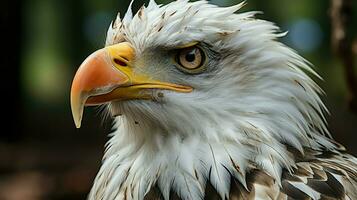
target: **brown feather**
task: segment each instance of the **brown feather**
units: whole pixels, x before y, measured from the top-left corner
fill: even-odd
[[[348,197],[352,200],[357,199],[357,163],[351,159],[351,156],[337,152],[318,151],[306,148],[304,156],[294,149],[288,148],[290,153],[297,153],[296,158],[297,162],[294,171],[284,170],[282,175],[281,186],[280,188],[275,179],[263,170],[256,168],[252,169],[246,173],[246,182],[247,188],[235,178],[231,176],[231,183],[230,187],[229,200],[251,200],[260,199],[283,200],[310,200],[314,198],[308,195],[311,193],[298,188],[293,185],[296,183],[304,183],[310,190],[320,194],[320,200],[342,200]],[[209,179],[206,184],[204,200],[220,200],[221,198]],[[145,196],[144,200],[164,200],[163,196],[158,186],[154,186],[149,193]],[[170,200],[181,200],[181,198],[174,192],[170,192]],[[342,177],[337,179],[336,177]]]

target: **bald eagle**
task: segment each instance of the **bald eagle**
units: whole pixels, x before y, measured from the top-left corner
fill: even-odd
[[[107,145],[102,165],[97,175],[88,198],[92,200],[171,200],[227,199],[231,200],[268,199],[272,200],[293,199],[336,199],[357,200],[357,159],[347,153],[343,147],[333,140],[328,131],[324,114],[329,113],[319,97],[323,92],[311,77],[319,77],[308,62],[291,49],[278,41],[284,34],[271,22],[254,18],[257,12],[235,13],[243,6],[244,2],[231,7],[219,7],[202,0],[193,2],[178,0],[165,5],[158,5],[152,0],[147,7],[143,6],[134,16],[130,7],[122,20],[119,14],[109,27],[105,47],[91,54],[80,66],[74,78],[71,91],[71,107],[76,126],[80,128],[84,106],[104,105],[114,119],[114,127]]]

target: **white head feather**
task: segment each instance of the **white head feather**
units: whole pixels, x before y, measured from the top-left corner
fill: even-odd
[[[158,5],[152,0],[147,8],[143,7],[133,16],[130,7],[123,20],[116,19],[109,28],[106,44],[110,45],[125,41],[131,42],[136,51],[137,57],[151,58],[147,52],[155,52],[155,48],[162,47],[169,49],[195,41],[203,42],[220,54],[216,69],[206,75],[177,76],[175,81],[193,86],[194,92],[187,94],[164,92],[164,97],[155,102],[148,101],[114,102],[110,104],[109,109],[112,113],[120,113],[124,115],[115,118],[115,129],[108,144],[102,167],[98,174],[90,196],[93,199],[120,199],[128,190],[137,196],[127,196],[133,199],[142,199],[154,184],[158,186],[166,200],[169,199],[170,191],[174,191],[183,199],[203,199],[205,186],[208,180],[222,197],[228,197],[231,175],[245,185],[245,173],[254,168],[263,169],[279,181],[282,169],[291,170],[294,166],[294,160],[286,149],[287,144],[303,152],[305,146],[316,149],[335,148],[328,138],[324,116],[326,109],[319,97],[322,91],[305,72],[317,76],[305,60],[288,47],[277,41],[283,35],[275,25],[270,22],[253,18],[257,12],[234,14],[243,6],[244,2],[235,6],[224,8],[210,4],[205,1],[189,2],[185,0],[176,1],[164,6]]]

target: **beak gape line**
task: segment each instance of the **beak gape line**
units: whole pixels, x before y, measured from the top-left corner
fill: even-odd
[[[77,71],[72,84],[71,93],[71,105],[72,113],[76,127],[80,129],[84,108],[86,106],[92,106],[104,104],[113,100],[122,101],[135,99],[150,100],[154,100],[154,95],[148,90],[152,89],[171,90],[176,92],[187,93],[192,92],[192,87],[154,80],[147,74],[134,73],[135,66],[133,64],[135,57],[135,52],[132,46],[126,42],[106,47],[95,52],[86,58]],[[160,91],[156,97],[163,98],[163,93]]]

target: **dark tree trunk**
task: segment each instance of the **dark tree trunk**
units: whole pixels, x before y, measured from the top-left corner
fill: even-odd
[[[332,32],[332,43],[334,51],[339,58],[341,59],[344,69],[345,78],[349,94],[348,99],[349,107],[353,112],[357,113],[357,80],[354,67],[356,61],[355,59],[356,55],[355,54],[353,45],[354,37],[349,29],[349,28],[353,26],[352,18],[353,10],[353,0],[331,0],[331,10]]]

